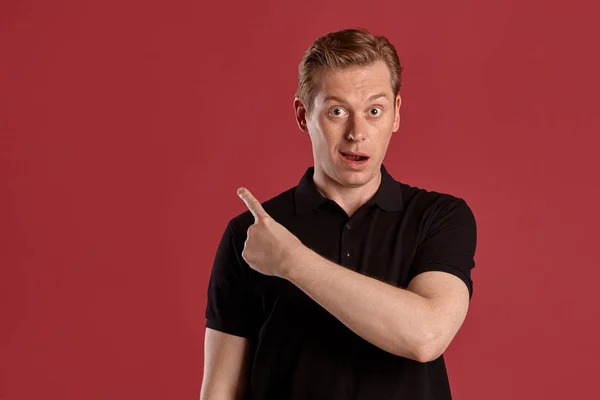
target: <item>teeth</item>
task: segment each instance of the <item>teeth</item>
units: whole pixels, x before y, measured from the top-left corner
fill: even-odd
[[[355,161],[359,161],[365,158],[365,157],[359,155],[345,154],[345,157],[351,160]]]

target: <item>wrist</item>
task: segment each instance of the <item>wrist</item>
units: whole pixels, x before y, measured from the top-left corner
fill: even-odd
[[[287,248],[284,255],[282,264],[281,273],[281,278],[291,281],[301,268],[303,263],[301,261],[305,259],[307,254],[310,250],[299,241],[301,240],[297,240],[297,242]]]

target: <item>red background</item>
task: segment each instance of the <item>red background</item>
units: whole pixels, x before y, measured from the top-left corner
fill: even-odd
[[[205,293],[214,251],[228,219],[245,208],[234,191],[243,184],[264,200],[294,185],[312,161],[308,137],[296,129],[292,106],[297,66],[304,51],[316,37],[335,29],[360,26],[387,36],[396,45],[405,68],[401,128],[394,138],[385,163],[393,176],[407,183],[464,197],[474,210],[479,226],[475,291],[467,321],[447,353],[447,364],[456,399],[585,399],[597,392],[598,323],[599,151],[598,7],[594,1],[442,1],[419,2],[309,1],[300,2],[116,1],[2,1],[0,7],[0,399],[197,399],[202,377]]]

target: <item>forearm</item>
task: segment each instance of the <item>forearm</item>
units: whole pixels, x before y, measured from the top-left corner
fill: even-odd
[[[347,269],[329,261],[306,247],[290,258],[285,277],[357,334],[374,345],[390,353],[420,361],[425,361],[437,357],[434,345],[437,334],[435,327],[436,314],[432,303],[427,299],[410,291],[398,288]]]

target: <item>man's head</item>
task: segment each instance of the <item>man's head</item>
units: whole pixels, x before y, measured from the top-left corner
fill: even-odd
[[[386,38],[374,36],[363,30],[349,29],[328,34],[316,40],[307,50],[299,67],[298,91],[294,103],[299,128],[309,133],[312,144],[316,177],[323,182],[346,187],[361,187],[377,177],[392,134],[399,128],[400,89],[402,69],[396,51]]]

